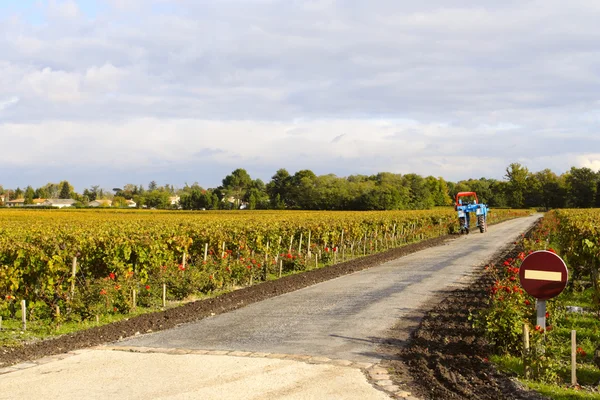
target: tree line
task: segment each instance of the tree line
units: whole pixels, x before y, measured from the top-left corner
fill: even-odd
[[[32,204],[34,198],[71,198],[77,200],[79,206],[85,206],[91,201],[110,198],[114,207],[127,206],[126,200],[133,200],[137,207],[162,208],[180,208],[188,210],[245,209],[357,210],[388,210],[421,209],[451,205],[457,192],[475,191],[481,201],[493,207],[528,208],[532,207],[545,209],[570,207],[575,208],[600,207],[600,171],[574,167],[559,176],[548,169],[533,173],[519,163],[512,163],[506,169],[503,180],[483,178],[451,182],[439,177],[384,172],[373,175],[353,175],[343,178],[332,174],[318,176],[310,170],[301,170],[291,174],[285,169],[278,170],[267,183],[251,177],[245,169],[238,168],[224,178],[221,185],[215,188],[204,188],[197,183],[177,189],[169,184],[159,186],[154,180],[147,186],[131,184],[109,190],[101,189],[98,185],[87,188],[79,195],[67,181],[56,184],[50,183],[38,189],[29,186],[25,189],[5,190],[0,186],[0,194],[7,194],[6,199],[25,198],[25,204]]]

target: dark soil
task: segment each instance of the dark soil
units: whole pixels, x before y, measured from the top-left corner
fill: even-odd
[[[492,285],[492,277],[484,273],[483,266],[471,286],[447,292],[447,297],[426,313],[417,329],[412,333],[407,345],[400,347],[390,359],[387,366],[395,372],[395,380],[405,389],[424,399],[471,399],[475,400],[500,399],[522,399],[537,400],[546,398],[535,392],[527,390],[518,384],[517,381],[498,371],[487,359],[494,350],[485,340],[481,332],[474,328],[469,316],[484,308],[489,289]],[[494,262],[500,262],[508,257],[515,257],[520,250],[514,247]]]
[[[277,280],[269,281],[221,295],[217,297],[188,303],[182,306],[154,313],[146,314],[128,319],[51,339],[36,342],[14,348],[0,347],[0,367],[84,348],[95,346],[114,341],[140,333],[144,333],[172,328],[178,325],[240,308],[244,306],[341,276],[372,267],[380,264],[421,250],[439,245],[453,237],[449,235],[408,245],[373,255],[294,275],[289,275]]]

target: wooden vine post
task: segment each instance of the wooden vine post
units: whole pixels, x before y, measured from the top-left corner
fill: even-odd
[[[523,361],[525,377],[528,380],[531,372],[529,362],[530,347],[529,336],[529,328],[528,324],[524,323],[523,326],[523,333],[522,337],[523,341]]]
[[[270,243],[271,242],[267,241],[266,250],[264,259],[263,274],[263,280],[267,280],[268,273],[267,268],[268,270],[269,260],[269,253]]]
[[[74,297],[75,287],[75,281],[77,269],[77,258],[78,257],[74,256],[72,262],[72,274],[71,289],[70,293],[71,295],[71,299],[75,298]]]
[[[311,256],[311,231],[309,230],[307,246],[307,256],[310,260]]]
[[[342,262],[344,262],[344,229],[342,229],[341,236],[340,247],[338,248],[342,249]]]
[[[27,315],[26,304],[26,300],[22,300],[21,302],[22,320],[22,330],[25,331],[26,331],[27,325]]]
[[[204,254],[204,260],[202,261],[207,262],[208,250],[208,243],[205,243]]]
[[[571,383],[572,387],[577,385],[576,364],[576,358],[577,352],[576,354],[577,347],[576,334],[576,330],[572,330],[571,333]]]

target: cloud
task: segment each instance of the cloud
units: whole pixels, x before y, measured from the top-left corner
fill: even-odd
[[[595,154],[589,154],[581,155],[577,157],[577,167],[583,168],[583,167],[592,169],[594,171],[600,171],[600,152]]]
[[[17,104],[20,100],[18,97],[12,97],[6,100],[0,100],[0,111],[2,111],[12,106],[13,105]]]
[[[47,21],[36,25],[15,14],[0,18],[0,99],[18,98],[19,106],[0,100],[0,137],[10,156],[2,162],[23,168],[38,158],[50,164],[59,160],[66,164],[91,162],[107,169],[153,168],[158,165],[179,166],[171,181],[176,182],[181,171],[194,170],[198,157],[225,168],[238,166],[266,174],[281,167],[314,169],[323,173],[415,172],[455,179],[485,176],[501,178],[505,166],[516,160],[535,170],[549,167],[560,173],[574,165],[596,165],[600,144],[597,134],[600,84],[600,29],[597,23],[600,7],[595,1],[577,0],[567,9],[560,0],[505,1],[433,0],[412,3],[384,0],[367,2],[255,0],[225,0],[216,2],[145,0],[109,1],[90,17],[85,2],[54,0],[47,3]]]

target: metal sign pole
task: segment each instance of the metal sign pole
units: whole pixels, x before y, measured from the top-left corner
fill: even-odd
[[[546,325],[546,300],[539,300],[538,298],[536,306],[537,310],[537,324],[541,329],[545,331]]]

